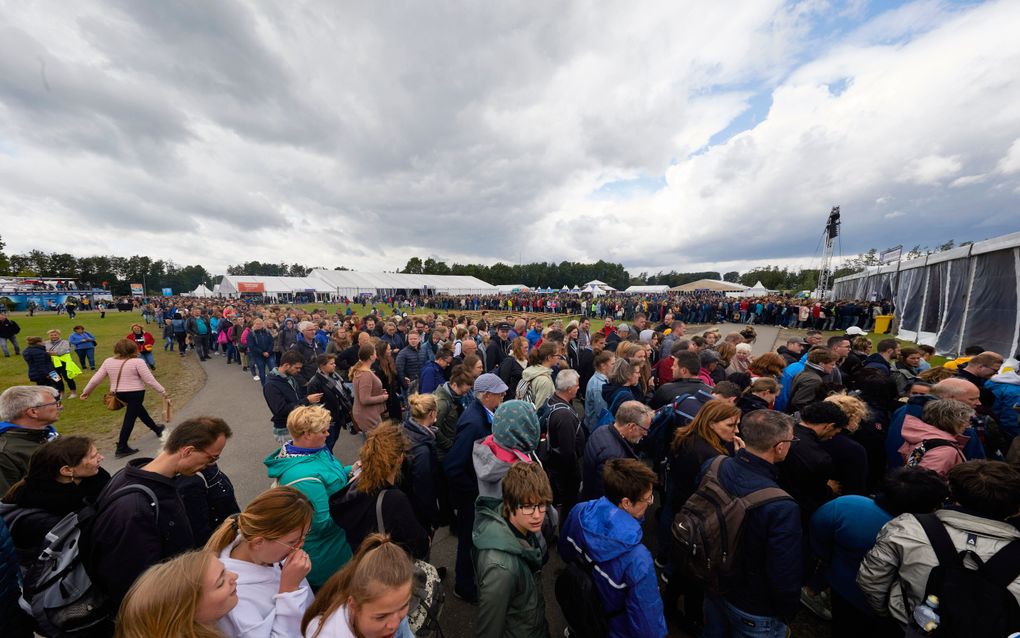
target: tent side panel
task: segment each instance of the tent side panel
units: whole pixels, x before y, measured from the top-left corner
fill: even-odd
[[[964,344],[979,343],[986,349],[1005,354],[1012,354],[1009,350],[1014,343],[1017,307],[1017,272],[1013,250],[1001,250],[976,256],[975,273],[963,339]]]

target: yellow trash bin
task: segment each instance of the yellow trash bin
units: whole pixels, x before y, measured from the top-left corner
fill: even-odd
[[[875,320],[874,333],[879,334],[885,334],[889,332],[894,315],[876,315]]]

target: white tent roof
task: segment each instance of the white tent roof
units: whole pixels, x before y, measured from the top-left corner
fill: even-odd
[[[441,294],[495,294],[499,292],[498,288],[473,276],[455,275],[424,275],[399,273],[340,271],[319,269],[312,271],[309,276],[319,278],[325,285],[326,291],[339,292],[343,294],[362,292],[373,292],[377,290],[421,290],[427,288]]]
[[[671,288],[670,291],[688,291],[703,290],[720,291],[724,292],[729,291],[742,291],[748,288],[744,285],[717,280],[709,279],[701,279]]]
[[[316,277],[282,277],[235,275],[224,275],[220,283],[220,294],[238,294],[238,283],[264,284],[264,293],[269,295],[310,291],[327,293],[333,291],[322,280]]]
[[[661,293],[669,290],[669,285],[633,285],[622,291],[625,293],[636,293],[640,294],[651,293]]]
[[[586,288],[593,285],[596,286],[605,291],[616,291],[616,289],[602,281],[596,279],[586,283],[583,287]]]
[[[521,284],[503,284],[495,286],[500,293],[525,292],[532,290],[528,286]]]
[[[767,290],[764,286],[760,280],[758,280],[752,287],[747,290],[753,290],[757,291],[759,290],[764,291],[768,291]]]
[[[214,293],[207,287],[203,284],[199,284],[199,285],[195,290],[190,293],[190,296],[201,297],[208,297],[213,296]]]

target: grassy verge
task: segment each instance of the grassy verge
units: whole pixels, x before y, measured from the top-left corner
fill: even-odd
[[[132,323],[143,323],[138,313],[107,312],[105,319],[100,319],[98,312],[81,312],[72,320],[64,314],[58,316],[54,312],[37,313],[33,318],[24,313],[13,313],[8,316],[20,325],[19,346],[24,348],[26,336],[39,336],[46,340],[48,329],[59,329],[65,339],[71,334],[73,326],[82,325],[95,336],[97,341],[96,358],[97,369],[103,359],[111,356],[114,343],[128,334]],[[115,440],[123,417],[123,411],[110,412],[102,404],[102,394],[108,390],[108,382],[104,381],[93,392],[89,400],[65,400],[64,409],[56,426],[62,434],[80,434],[90,436],[103,443]],[[156,338],[155,358],[156,368],[154,373],[158,381],[167,388],[176,411],[183,407],[205,384],[205,374],[194,357],[181,358],[177,352],[164,352],[162,346],[162,331],[151,324],[145,328]],[[22,357],[14,355],[13,349],[8,346],[11,357],[0,359],[0,390],[15,385],[32,385],[27,376],[27,365]],[[146,395],[145,407],[158,423],[161,419],[162,398],[150,390]],[[80,392],[94,373],[86,368],[75,380]],[[77,356],[72,355],[77,365]]]

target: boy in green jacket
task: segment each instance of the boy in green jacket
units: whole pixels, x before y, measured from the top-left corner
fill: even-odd
[[[479,609],[476,635],[482,638],[548,638],[549,630],[545,612],[541,570],[546,558],[539,546],[539,537],[547,508],[552,499],[552,490],[544,470],[536,463],[518,462],[512,466],[502,480],[502,499],[479,496],[476,502],[476,514],[473,536],[479,596]]]

